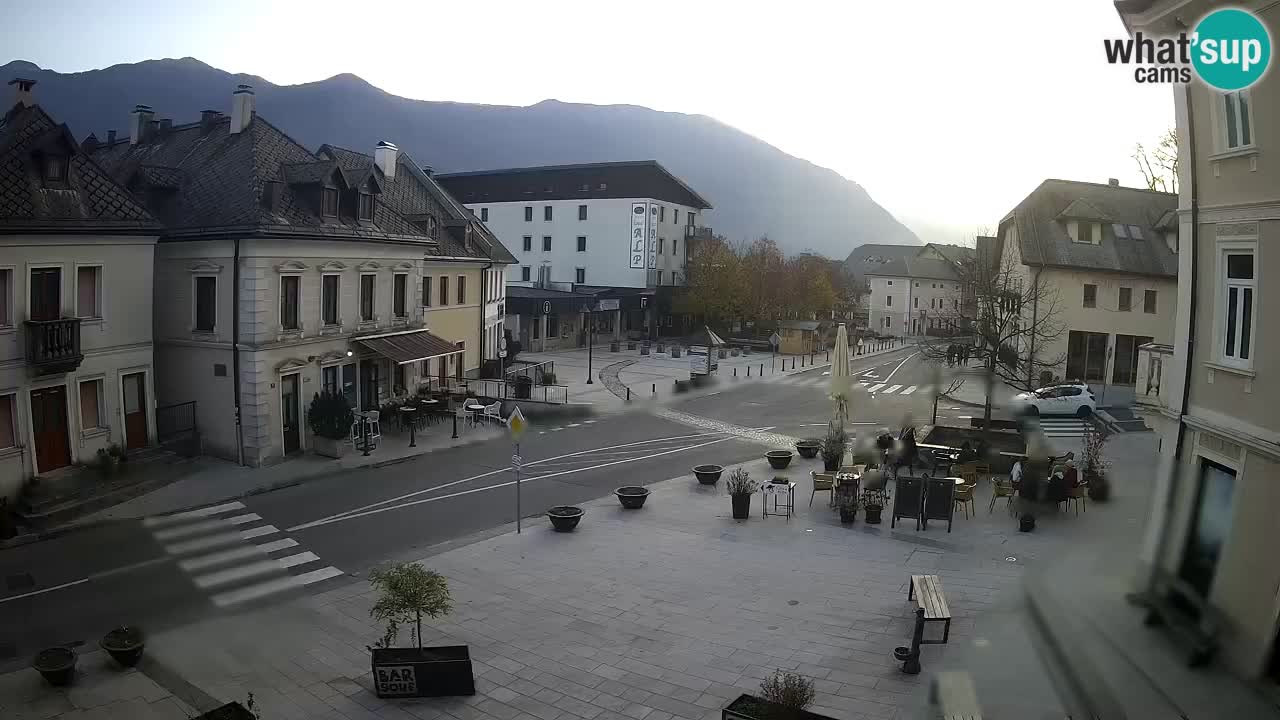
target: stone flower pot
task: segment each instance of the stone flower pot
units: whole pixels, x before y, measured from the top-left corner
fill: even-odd
[[[670,354],[673,359],[678,359],[682,357],[682,351],[680,347],[676,346],[672,346],[670,349]]]
[[[40,651],[33,660],[32,667],[38,671],[50,685],[57,687],[65,686],[70,684],[74,676],[77,660],[77,655],[73,650],[63,647],[54,647]]]
[[[104,650],[118,663],[124,667],[133,667],[141,658],[145,645],[143,634],[137,627],[117,627],[109,632],[100,640],[99,646]]]
[[[794,444],[796,448],[802,458],[809,459],[816,457],[821,445],[820,441],[814,440],[802,440]]]
[[[347,455],[353,446],[347,442],[347,438],[335,439],[314,435],[312,439],[313,448],[316,454],[331,458],[339,459]]]
[[[555,531],[560,532],[571,532],[576,528],[584,514],[582,508],[574,506],[557,506],[549,509],[547,513]]]
[[[610,352],[616,353],[620,351],[620,344],[616,341],[610,343]]]
[[[628,509],[639,509],[643,506],[649,495],[650,491],[646,488],[638,486],[625,486],[616,488],[615,493],[623,508]]]
[[[720,478],[723,471],[723,466],[712,464],[694,466],[693,471],[699,483],[705,485],[715,485]]]
[[[775,450],[766,453],[766,458],[773,469],[778,470],[786,469],[795,454],[791,450]]]
[[[882,506],[867,505],[864,509],[865,521],[868,524],[880,524],[881,518]]]

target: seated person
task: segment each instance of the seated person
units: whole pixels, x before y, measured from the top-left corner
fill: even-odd
[[[976,462],[979,458],[978,452],[972,447],[968,441],[966,441],[961,445],[958,461],[960,463],[969,463]]]
[[[1074,489],[1079,487],[1079,473],[1073,460],[1066,463],[1066,469],[1063,477],[1064,481],[1065,487],[1069,489]]]

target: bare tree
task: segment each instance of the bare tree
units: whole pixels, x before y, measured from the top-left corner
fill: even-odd
[[[1149,151],[1140,143],[1137,144],[1133,157],[1137,163],[1147,185],[1148,189],[1174,193],[1178,193],[1178,141],[1176,130],[1171,128],[1163,134],[1154,148]]]
[[[981,250],[974,260],[960,263],[955,267],[962,286],[963,298],[944,320],[960,334],[973,337],[976,343],[970,350],[971,356],[978,361],[986,376],[984,412],[984,429],[990,425],[995,388],[997,379],[1016,389],[1030,390],[1041,384],[1065,361],[1065,354],[1047,355],[1044,350],[1064,336],[1065,328],[1058,318],[1060,310],[1057,289],[1040,282],[1036,268],[1027,268],[1006,255],[1000,258],[984,257]],[[917,344],[922,357],[938,363],[952,359],[956,339],[944,337],[926,337]]]

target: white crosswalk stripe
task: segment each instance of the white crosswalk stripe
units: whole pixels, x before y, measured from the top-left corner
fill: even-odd
[[[177,566],[189,575],[196,588],[213,592],[209,600],[219,607],[227,607],[300,588],[344,575],[340,569],[324,565],[316,553],[300,548],[297,540],[282,536],[278,527],[264,522],[262,517],[249,511],[240,501],[168,515],[145,518],[142,523],[166,552],[178,560]]]
[[[1077,418],[1064,418],[1042,417],[1040,421],[1040,425],[1046,437],[1067,438],[1081,437],[1086,433],[1087,421]]]
[[[897,385],[893,385],[888,388],[884,390],[884,393],[891,394],[896,392],[904,386],[899,384]]]
[[[918,386],[912,385],[901,391],[903,392],[899,393],[903,395],[908,395],[914,393],[917,389]]]
[[[928,394],[932,388],[926,385],[911,385],[882,383],[875,379],[857,381],[868,392],[879,395],[909,395],[917,393]],[[805,387],[826,388],[830,382],[830,376],[805,373],[790,374],[766,380],[766,382],[793,387]]]

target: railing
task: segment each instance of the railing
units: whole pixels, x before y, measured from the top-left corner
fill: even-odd
[[[690,226],[685,226],[685,238],[693,240],[710,240],[713,236],[712,229],[708,227]]]
[[[197,428],[196,413],[196,401],[156,407],[156,416],[157,440],[162,443],[186,433],[195,432]]]
[[[529,392],[529,398],[521,398],[520,383],[511,378],[506,380],[477,378],[460,380],[449,378],[442,382],[437,378],[432,378],[423,384],[429,393],[454,393],[469,392],[477,396],[505,400],[515,400],[524,399],[551,404],[564,404],[568,402],[568,386],[533,382],[527,385]],[[522,374],[517,377],[527,377]]]
[[[509,368],[506,372],[506,379],[509,381],[514,381],[516,377],[527,377],[531,379],[534,384],[545,384],[548,374],[554,384],[556,376],[554,361],[547,361],[538,363]]]
[[[25,320],[26,334],[26,363],[45,373],[67,372],[77,368],[83,359],[81,348],[80,328],[81,320],[77,318],[63,318],[52,320]]]

